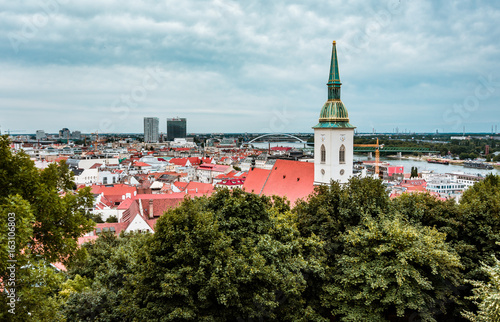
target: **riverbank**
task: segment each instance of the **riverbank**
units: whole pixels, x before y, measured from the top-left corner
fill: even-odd
[[[381,160],[389,161],[392,165],[400,165],[405,166],[405,172],[409,172],[412,167],[417,167],[419,172],[423,170],[432,171],[436,173],[442,173],[461,172],[474,175],[486,175],[490,173],[500,175],[500,164],[496,164],[495,162],[490,162],[489,164],[493,165],[494,169],[490,170],[484,169],[469,168],[463,166],[464,160],[454,160],[438,158],[426,156],[404,156],[400,158],[396,155],[387,156],[381,157]],[[449,164],[429,163],[426,159],[445,160],[449,162]],[[367,157],[357,158],[357,159],[361,160]]]

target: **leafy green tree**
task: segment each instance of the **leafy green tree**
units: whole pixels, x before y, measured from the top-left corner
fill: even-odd
[[[391,213],[400,213],[406,217],[412,224],[419,224],[430,227],[434,227],[439,231],[446,234],[447,241],[454,245],[459,244],[462,246],[455,246],[459,249],[462,249],[463,243],[460,243],[460,238],[459,234],[461,225],[460,218],[460,209],[454,199],[443,201],[427,193],[415,193],[411,194],[403,194],[391,201]]]
[[[111,216],[106,219],[106,223],[117,223],[118,221],[117,217],[113,215]]]
[[[347,321],[382,321],[418,315],[420,319],[432,321],[433,317],[444,313],[447,303],[456,301],[454,291],[461,281],[459,256],[446,240],[446,232],[453,232],[457,236],[458,224],[454,218],[457,214],[457,206],[451,202],[443,203],[428,195],[418,196],[406,196],[394,203],[389,200],[386,190],[381,181],[369,178],[353,178],[347,185],[335,184],[316,188],[315,193],[306,201],[299,203],[294,209],[298,227],[303,236],[318,236],[324,241],[328,252],[327,273],[320,278],[309,278],[308,288],[305,292],[308,297],[319,298],[320,308],[315,309],[325,317],[335,318]]]
[[[291,214],[286,208],[286,203],[279,201],[279,207],[275,207],[271,198],[247,193],[238,189],[231,191],[223,190],[210,197],[184,201],[180,207],[169,211],[158,219],[149,250],[140,254],[140,274],[135,282],[134,296],[139,320],[150,320],[160,316],[167,320],[229,321],[250,319],[307,321],[321,318],[301,295],[306,286],[305,273],[323,275],[321,243],[315,237],[301,238],[290,218]]]
[[[30,317],[38,317],[43,321],[48,308],[53,309],[56,302],[53,296],[57,294],[58,281],[62,281],[59,274],[54,272],[48,263],[68,260],[66,259],[77,251],[77,238],[90,230],[93,224],[87,211],[92,205],[92,195],[88,188],[75,193],[70,190],[74,187],[70,171],[65,163],[52,164],[43,170],[38,170],[28,156],[24,152],[12,153],[7,136],[0,136],[0,218],[1,246],[0,255],[2,259],[0,277],[3,288],[10,277],[10,268],[6,265],[14,265],[16,278],[16,315],[7,315],[7,310],[0,310],[0,318],[23,321]],[[8,303],[7,292],[0,292],[0,307],[6,308]],[[9,244],[8,230],[15,235],[15,244]],[[18,261],[7,264],[6,257]],[[12,245],[15,252],[7,252]]]
[[[340,254],[333,269],[334,275],[333,281],[325,286],[326,293],[323,298],[324,305],[332,309],[333,314],[340,317],[342,321],[384,321],[394,315],[401,318],[415,311],[422,321],[435,321],[434,315],[444,309],[438,305],[444,303],[452,294],[447,284],[458,285],[460,263],[459,258],[454,251],[445,241],[445,235],[432,228],[413,225],[407,222],[402,216],[395,216],[382,216],[376,219],[366,216],[360,225],[349,230],[343,234],[344,252]]]
[[[466,311],[462,314],[469,320],[475,322],[496,322],[500,321],[500,261],[494,257],[494,264],[490,266],[483,264],[481,269],[489,276],[489,282],[477,281],[468,281],[474,286],[472,299],[479,308],[477,313]]]
[[[137,317],[134,309],[134,299],[131,295],[135,288],[135,282],[142,272],[138,270],[138,254],[144,252],[150,243],[151,234],[122,234],[119,238],[108,232],[100,235],[97,240],[83,245],[84,254],[74,258],[69,265],[68,273],[72,279],[63,284],[63,289],[59,294],[66,300],[62,306],[62,312],[69,321],[131,321]]]
[[[315,188],[315,192],[305,201],[298,202],[294,210],[299,230],[305,236],[309,236],[316,235],[326,242],[326,248],[329,254],[334,254],[341,250],[341,243],[338,242],[339,234],[354,226],[358,225],[364,215],[370,215],[375,216],[382,211],[385,211],[389,205],[389,198],[385,188],[381,180],[370,178],[371,177],[364,178],[352,177],[347,185],[341,185],[337,182],[332,181],[330,186],[324,185]]]
[[[498,243],[500,242],[500,176],[492,175],[488,175],[485,179],[477,183],[464,192],[460,202],[461,212],[459,219],[461,225],[459,234],[462,241],[471,247],[461,254],[465,269],[467,279],[479,279],[484,280],[485,275],[482,272],[480,264],[482,262],[488,265],[493,264],[492,255],[497,255],[500,251],[500,247]]]

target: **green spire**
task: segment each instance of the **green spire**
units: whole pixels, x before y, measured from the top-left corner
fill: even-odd
[[[327,84],[332,85],[336,84],[341,85],[338,66],[337,54],[336,45],[336,41],[333,41],[332,47],[332,51],[331,62],[329,80]]]
[[[336,41],[333,42],[330,71],[329,79],[327,84],[328,88],[328,101],[324,104],[320,113],[319,122],[314,128],[355,128],[349,123],[349,119],[347,110],[340,98],[340,94],[341,84],[339,74],[336,45]]]
[[[328,88],[328,100],[340,100],[340,89],[341,85],[339,73],[337,56],[336,43],[334,40],[332,46],[332,51],[330,71],[329,79],[327,84]]]

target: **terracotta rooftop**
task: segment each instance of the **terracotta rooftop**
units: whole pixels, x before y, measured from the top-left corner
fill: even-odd
[[[286,196],[293,205],[300,198],[304,199],[314,191],[314,163],[285,160],[277,160],[271,170],[254,169],[249,171],[243,187],[247,191],[262,195],[273,196],[271,195]]]

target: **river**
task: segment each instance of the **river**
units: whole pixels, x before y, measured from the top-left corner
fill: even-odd
[[[475,175],[479,175],[484,176],[491,173],[500,175],[500,170],[496,169],[491,170],[467,168],[459,165],[446,165],[431,163],[424,161],[391,158],[381,157],[381,161],[385,161],[395,166],[404,166],[407,173],[411,172],[411,167],[417,167],[419,172],[426,170],[432,171],[435,173],[443,173],[460,172]],[[304,148],[304,144],[296,142],[270,142],[270,146],[273,147],[279,146],[296,148],[300,149]],[[362,161],[367,160],[367,154],[354,154],[354,161]],[[261,142],[257,143],[253,143],[254,147],[264,149],[269,147],[268,142]]]

